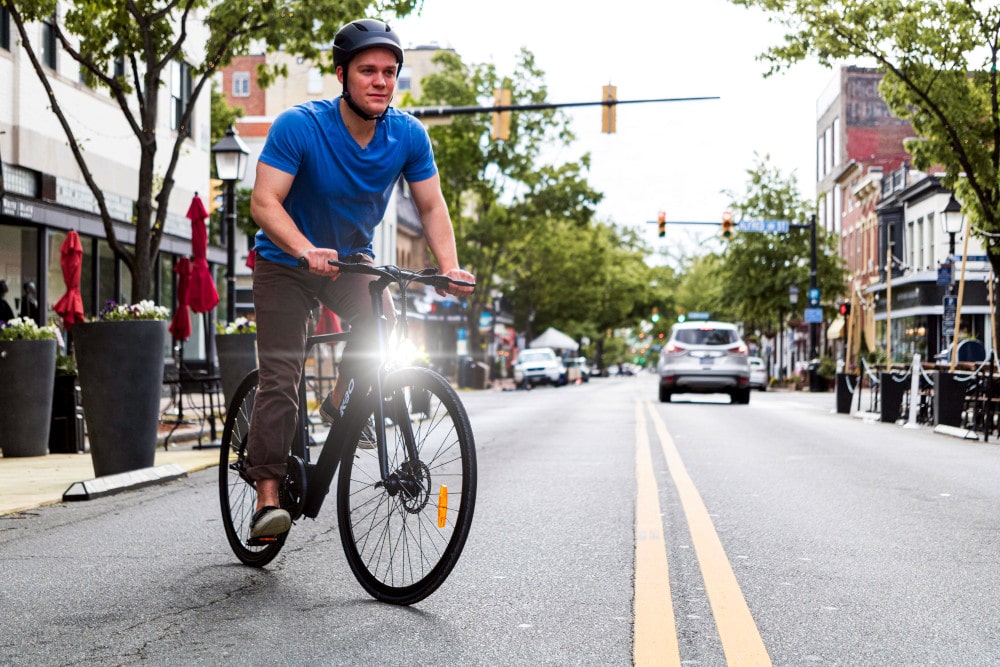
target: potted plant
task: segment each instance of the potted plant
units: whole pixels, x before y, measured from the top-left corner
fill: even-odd
[[[57,341],[57,329],[51,325],[39,327],[31,318],[14,318],[6,322],[0,322],[0,392],[0,448],[4,457],[45,456],[48,452],[48,446],[54,382]]]
[[[108,302],[97,318],[75,324],[73,330],[74,344],[87,432],[95,473],[99,477],[153,466],[157,437],[162,391],[168,310],[148,300],[132,305]]]
[[[215,340],[225,405],[227,409],[238,387],[247,374],[257,367],[256,338],[256,323],[244,317],[240,317],[229,323],[216,322],[216,335]]]

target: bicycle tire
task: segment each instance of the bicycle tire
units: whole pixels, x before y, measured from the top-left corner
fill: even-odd
[[[467,414],[452,386],[438,374],[425,368],[404,368],[388,374],[383,382],[389,471],[408,484],[394,494],[381,480],[377,450],[348,447],[341,462],[337,491],[338,522],[342,543],[350,568],[363,588],[378,601],[402,605],[414,604],[434,592],[446,579],[457,562],[469,534],[475,506],[477,475],[474,438]],[[416,465],[403,462],[401,415],[410,420],[420,463]],[[354,418],[344,422],[354,444],[375,407],[369,398],[365,409],[354,412]],[[406,411],[399,411],[401,396]],[[444,526],[439,525],[439,513],[444,518]]]
[[[284,544],[287,534],[280,535],[275,542],[262,546],[252,546],[248,544],[252,518],[255,510],[257,495],[254,485],[244,475],[247,439],[249,434],[251,416],[258,385],[258,372],[254,369],[240,384],[227,411],[220,449],[219,484],[221,512],[227,539],[237,558],[246,565],[262,568],[275,558]]]

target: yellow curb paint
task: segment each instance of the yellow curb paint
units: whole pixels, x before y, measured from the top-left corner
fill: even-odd
[[[636,405],[636,466],[637,488],[635,537],[635,572],[633,660],[636,666],[654,665],[666,667],[681,664],[672,602],[660,504],[652,462],[649,438],[641,404]]]
[[[701,496],[687,472],[679,453],[663,421],[651,405],[646,402],[685,514],[719,636],[728,665],[744,667],[768,666],[772,663],[720,540]]]

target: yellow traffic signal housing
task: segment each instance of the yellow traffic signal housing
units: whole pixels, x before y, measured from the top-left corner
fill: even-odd
[[[223,180],[215,178],[210,179],[210,184],[208,201],[209,215],[214,214],[216,210],[222,208],[224,201],[222,188],[224,184]]]
[[[492,122],[491,135],[492,139],[505,141],[509,140],[510,135],[511,115],[511,111],[500,111],[492,113]],[[504,89],[494,89],[494,106],[507,106],[511,105],[511,91]]]
[[[602,107],[602,133],[614,133],[616,130],[616,104],[613,103],[616,101],[616,86],[610,85],[604,85],[602,93],[602,101],[606,103]]]
[[[658,236],[661,238],[665,237],[666,220],[665,211],[658,211]]]
[[[721,231],[723,239],[730,240],[733,234],[734,229],[733,216],[730,211],[725,211],[722,216]]]

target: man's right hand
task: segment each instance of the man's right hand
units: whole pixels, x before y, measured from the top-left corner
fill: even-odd
[[[326,276],[334,280],[339,276],[339,269],[329,264],[329,261],[335,261],[340,258],[336,250],[321,248],[312,248],[299,253],[299,265],[307,269],[313,274]]]

